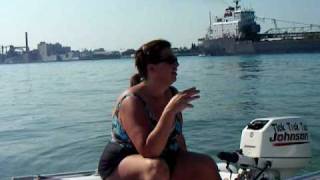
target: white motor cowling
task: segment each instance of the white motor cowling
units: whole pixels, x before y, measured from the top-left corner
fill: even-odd
[[[307,123],[300,118],[293,116],[281,117],[261,118],[253,120],[243,129],[242,133],[240,146],[243,156],[255,159],[255,165],[260,168],[264,168],[268,162],[269,163],[271,171],[278,172],[281,179],[287,178],[295,174],[300,169],[305,167],[311,159],[310,138],[308,130]]]

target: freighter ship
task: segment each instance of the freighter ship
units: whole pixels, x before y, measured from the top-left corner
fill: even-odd
[[[320,52],[320,25],[302,23],[280,20],[272,18],[265,18],[257,17],[254,10],[242,8],[239,4],[240,0],[234,0],[235,5],[234,7],[230,6],[226,9],[223,17],[216,17],[214,22],[212,23],[210,13],[210,25],[207,33],[204,37],[199,39],[199,48],[202,55],[226,55],[249,54],[276,53],[318,52]],[[261,28],[257,21],[264,21],[268,20],[273,23],[274,27],[260,34]],[[295,25],[292,27],[278,27],[278,22],[284,22]]]

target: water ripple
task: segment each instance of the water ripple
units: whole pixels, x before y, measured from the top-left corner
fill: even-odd
[[[0,150],[0,173],[5,177],[34,174],[96,169],[98,160],[106,143],[110,140],[111,120],[111,112],[117,96],[129,85],[129,79],[135,70],[131,59],[120,61],[114,60],[89,62],[85,61],[64,63],[44,63],[1,66],[0,83]],[[214,157],[220,150],[231,151],[239,148],[240,138],[242,128],[253,119],[258,117],[292,115],[302,116],[310,125],[314,158],[305,171],[315,170],[320,167],[320,143],[316,140],[320,138],[318,130],[320,126],[320,93],[319,71],[320,67],[319,54],[292,54],[288,55],[265,55],[243,56],[213,57],[179,57],[178,81],[174,84],[177,88],[182,89],[195,86],[201,90],[201,98],[194,102],[195,108],[184,112],[184,133],[190,150],[207,153]]]

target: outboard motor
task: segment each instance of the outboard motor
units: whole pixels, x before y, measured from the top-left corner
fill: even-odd
[[[293,116],[287,117],[278,117],[262,118],[256,119],[251,122],[243,129],[240,144],[240,150],[232,153],[222,152],[218,154],[219,159],[226,161],[226,167],[227,171],[231,172],[230,176],[226,176],[226,169],[219,172],[223,179],[285,179],[291,177],[299,170],[307,165],[311,158],[310,140],[310,136],[306,122],[301,119],[301,118]],[[239,168],[238,172],[234,172],[229,167],[229,163],[235,163]],[[221,164],[218,165],[219,169],[223,169]]]

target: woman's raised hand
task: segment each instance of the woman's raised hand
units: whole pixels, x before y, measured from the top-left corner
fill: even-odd
[[[173,96],[165,108],[165,111],[171,112],[175,114],[181,112],[187,108],[192,108],[193,106],[190,102],[196,99],[200,98],[200,96],[198,94],[201,92],[195,88],[197,87],[193,87],[188,89],[187,89],[180,92]]]

